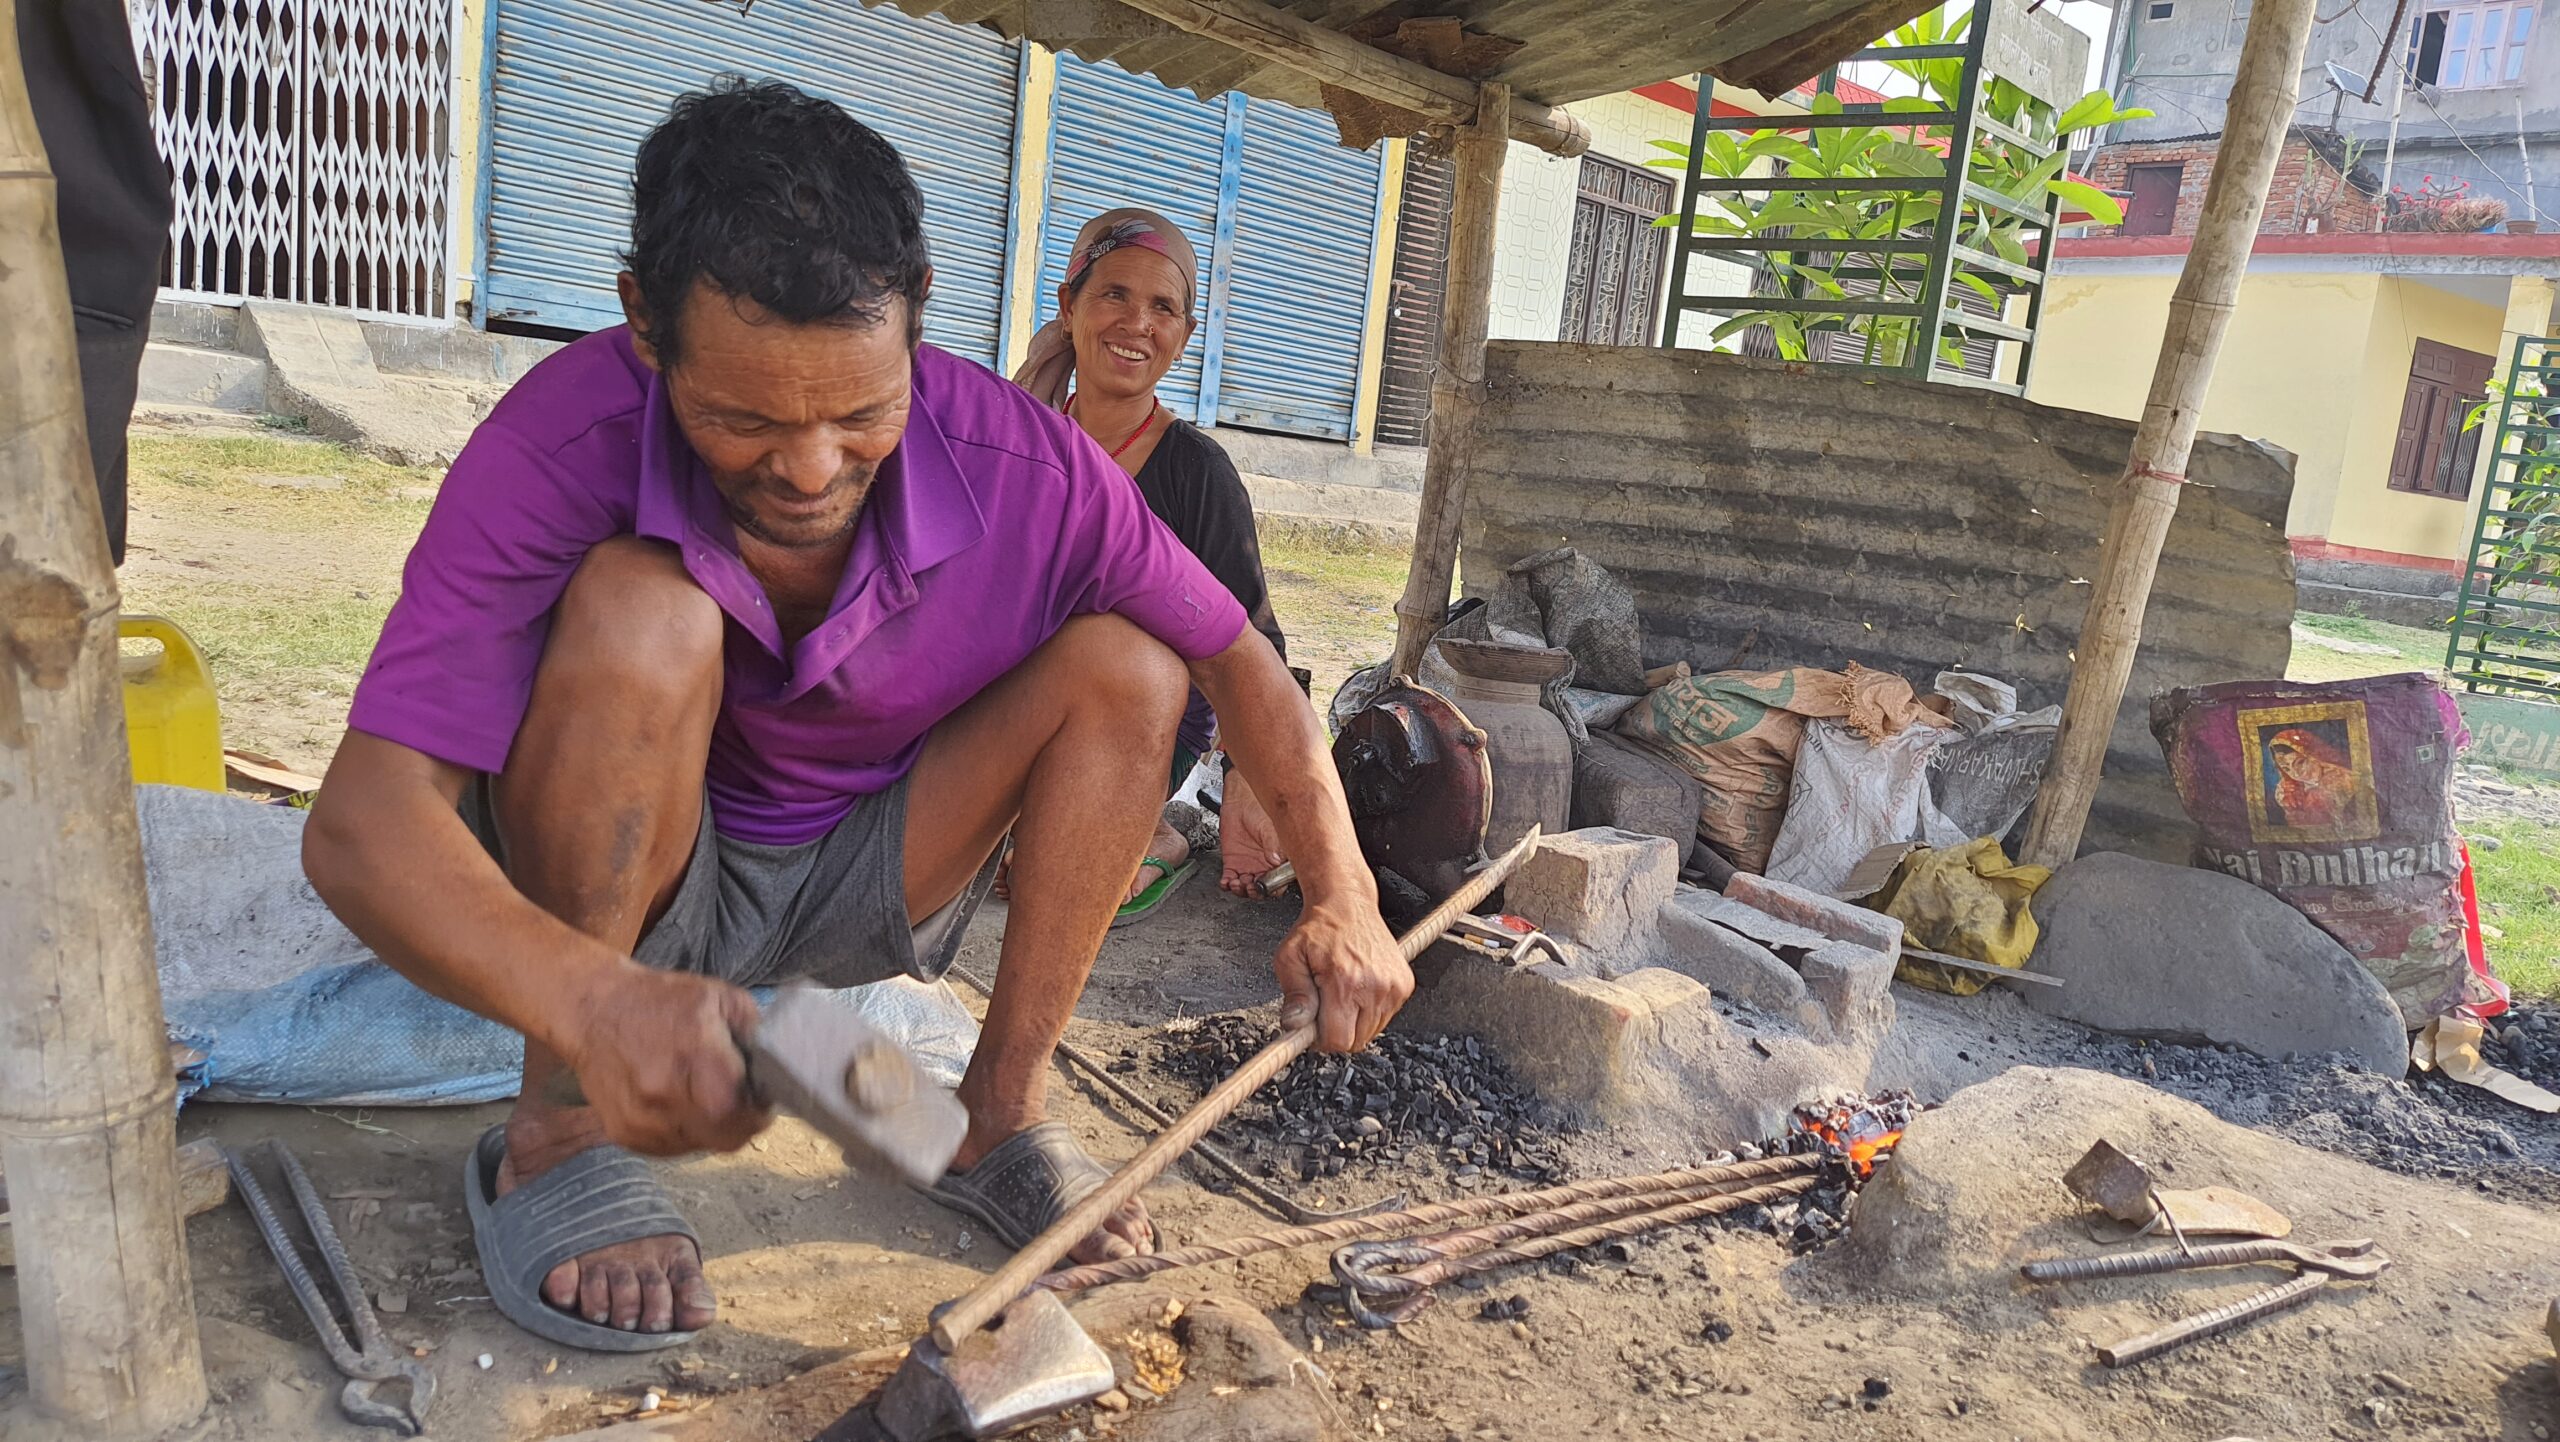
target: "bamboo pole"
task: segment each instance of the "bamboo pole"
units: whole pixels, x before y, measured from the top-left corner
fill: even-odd
[[[196,1418],[207,1402],[179,1208],[173,1082],[167,1056],[121,705],[117,631],[119,599],[85,437],[72,320],[56,222],[55,192],[22,72],[14,0],[0,0],[0,620],[0,1169],[6,1169],[28,1387],[36,1407],[100,1437],[151,1437]]]
[[[2313,15],[2313,0],[2261,0],[2250,18],[2199,225],[2169,309],[2167,327],[2148,398],[2115,500],[2079,641],[2052,765],[2037,798],[2023,860],[2055,868],[2076,856],[2141,637],[2142,623],[2166,536],[2178,505],[2199,418],[2298,96],[2300,68]]]
[[[1448,259],[1430,418],[1430,440],[1407,587],[1397,605],[1398,629],[1392,670],[1412,676],[1448,608],[1464,504],[1473,465],[1475,413],[1482,402],[1501,175],[1508,144],[1510,97],[1506,85],[1482,85],[1475,121],[1458,129]]]

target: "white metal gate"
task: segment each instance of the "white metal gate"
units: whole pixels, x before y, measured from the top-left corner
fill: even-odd
[[[412,318],[444,318],[450,315],[453,187],[450,138],[455,14],[453,0],[132,0],[137,49],[153,102],[156,137],[173,173],[176,205],[167,289],[192,299],[276,299]]]

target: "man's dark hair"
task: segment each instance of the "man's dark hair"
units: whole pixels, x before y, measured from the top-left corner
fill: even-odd
[[[666,366],[681,354],[680,317],[696,280],[757,304],[788,322],[882,323],[897,298],[905,301],[909,345],[920,337],[929,266],[922,198],[900,155],[884,138],[835,104],[784,84],[731,77],[678,97],[638,150],[634,174],[632,244],[625,256],[645,309],[645,336]]]

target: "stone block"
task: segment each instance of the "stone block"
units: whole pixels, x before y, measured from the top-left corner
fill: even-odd
[[[1675,765],[1608,732],[1594,730],[1576,757],[1571,822],[1577,828],[1604,827],[1669,839],[1679,848],[1678,863],[1685,866],[1696,844],[1697,823],[1702,799],[1701,783]]]
[[[153,341],[146,347],[139,375],[139,399],[148,404],[197,406],[245,414],[263,411],[267,379],[265,362],[233,352]]]
[[[1605,956],[1625,955],[1648,940],[1656,913],[1677,891],[1678,850],[1669,840],[1606,828],[1590,828],[1545,838],[1504,886],[1504,907],[1553,935]]]
[[[1801,964],[1801,978],[1815,1001],[1835,1042],[1879,1043],[1894,1024],[1895,1008],[1890,989],[1899,955],[1880,952],[1854,942],[1833,942],[1808,954]]]
[[[1726,885],[1722,895],[1774,917],[1813,930],[1833,940],[1853,942],[1889,956],[1899,956],[1904,930],[1900,920],[1803,888],[1750,873],[1737,873]]]
[[[2345,949],[2283,899],[2222,873],[2100,852],[2062,867],[2034,898],[2042,933],[2029,968],[2062,980],[2062,988],[2028,987],[2025,1000],[2037,1010],[2108,1031],[2170,1040],[2233,1045],[2263,1056],[2336,1052],[2389,1077],[2407,1070],[2407,1025],[2387,989]]]
[[[1706,985],[1718,996],[1809,1027],[1822,1023],[1821,1010],[1802,975],[1767,947],[1749,937],[1708,920],[1690,901],[1691,896],[1713,897],[1707,893],[1686,894],[1659,912],[1660,953],[1665,964]]]
[[[1607,1118],[1632,1105],[1639,1074],[1675,1019],[1693,1011],[1712,1013],[1711,992],[1693,979],[1662,967],[1645,968],[1611,980],[1569,974],[1553,966],[1511,969],[1468,958],[1435,967],[1428,956],[1417,966],[1418,990],[1395,1022],[1401,1028],[1476,1036],[1494,1049],[1515,1076],[1550,1104],[1583,1119]]]

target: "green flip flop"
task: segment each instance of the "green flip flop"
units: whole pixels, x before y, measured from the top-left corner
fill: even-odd
[[[1187,859],[1178,866],[1154,856],[1145,856],[1140,863],[1141,867],[1155,867],[1160,876],[1132,899],[1119,907],[1111,924],[1115,929],[1146,917],[1159,908],[1198,868],[1197,858]]]

